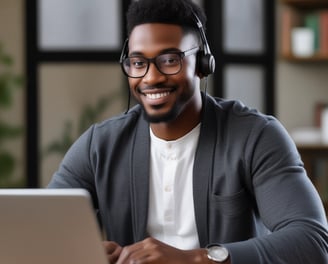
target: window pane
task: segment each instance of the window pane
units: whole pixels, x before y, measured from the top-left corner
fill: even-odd
[[[263,9],[263,0],[227,0],[223,2],[223,47],[225,52],[236,53],[253,53],[258,54],[264,52],[264,45],[263,28],[264,22]]]
[[[40,137],[39,139],[42,159],[40,163],[41,179],[41,186],[46,186],[59,164],[67,150],[67,147],[89,127],[93,122],[100,122],[105,119],[109,118],[126,110],[127,104],[127,96],[128,89],[123,74],[119,65],[115,64],[43,64],[39,67],[40,73],[40,98],[39,103]]]
[[[224,92],[224,97],[230,99],[237,99],[242,101],[246,105],[250,107],[255,108],[262,112],[266,111],[265,110],[264,99],[264,71],[261,67],[257,66],[249,66],[251,65],[243,66],[227,66],[224,71],[224,79],[225,83]]]
[[[42,50],[70,50],[74,49],[85,50],[95,49],[102,50],[100,49],[113,50],[120,49],[121,45],[121,34],[122,30],[121,23],[121,14],[120,1],[96,0],[39,0],[39,23],[38,27],[39,33],[39,48]]]

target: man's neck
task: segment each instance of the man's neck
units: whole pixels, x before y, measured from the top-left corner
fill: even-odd
[[[170,122],[151,123],[150,126],[155,136],[164,140],[170,141],[171,140],[175,140],[182,137],[188,133],[193,129],[200,123],[201,117],[201,110],[196,110],[194,111],[185,111],[187,112],[181,114],[178,118]]]

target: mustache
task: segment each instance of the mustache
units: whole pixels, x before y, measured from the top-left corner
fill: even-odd
[[[144,93],[148,91],[148,92],[151,91],[158,90],[173,91],[177,89],[177,87],[176,86],[160,85],[161,84],[157,85],[147,86],[141,87],[137,87],[137,91],[140,93]]]

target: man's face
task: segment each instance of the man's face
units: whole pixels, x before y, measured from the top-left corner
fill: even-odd
[[[163,122],[169,122],[174,120],[184,112],[188,112],[188,108],[196,107],[196,101],[195,96],[200,96],[199,89],[199,79],[196,73],[196,53],[182,59],[182,68],[176,75],[167,75],[160,72],[153,63],[150,63],[148,71],[144,77],[136,78],[129,78],[129,83],[131,92],[144,109],[146,116],[149,121],[154,123]],[[178,52],[185,51],[198,46],[196,37],[191,34],[183,34],[181,26],[155,23],[149,23],[136,26],[131,33],[129,39],[129,56],[139,55],[148,58],[153,58],[161,54],[169,52]]]

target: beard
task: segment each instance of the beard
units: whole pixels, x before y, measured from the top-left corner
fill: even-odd
[[[177,106],[173,107],[170,111],[164,114],[158,115],[149,115],[142,104],[141,105],[141,106],[143,110],[143,115],[146,121],[147,121],[150,123],[154,123],[169,122],[175,120],[179,114],[178,108]]]

